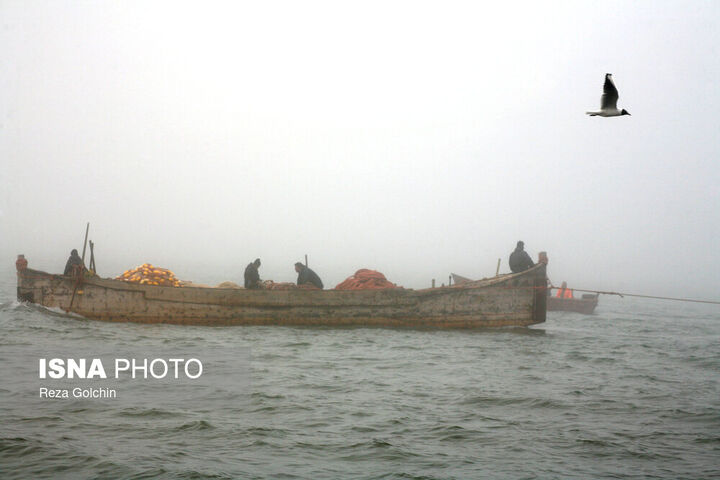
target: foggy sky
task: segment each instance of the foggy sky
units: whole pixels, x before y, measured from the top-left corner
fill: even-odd
[[[183,280],[241,282],[244,265],[260,256],[262,279],[294,281],[293,263],[308,253],[311,265],[331,288],[361,267],[378,269],[394,282],[415,289],[446,281],[451,271],[474,279],[494,275],[498,257],[507,273],[507,257],[519,239],[531,255],[548,251],[550,280],[576,287],[719,300],[720,284],[719,154],[720,6],[717,2],[290,2],[0,1],[0,253],[8,265],[22,252],[34,268],[60,273],[71,248],[81,249],[86,221],[90,222],[100,275],[114,276],[145,261],[174,270]],[[633,115],[616,118],[587,117],[583,112],[598,108],[606,72],[612,73],[620,94],[618,105]]]

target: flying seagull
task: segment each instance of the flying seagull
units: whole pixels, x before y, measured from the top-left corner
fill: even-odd
[[[619,97],[617,89],[612,79],[612,74],[608,73],[605,76],[605,80],[603,89],[603,93],[601,97],[601,109],[598,111],[589,111],[585,113],[591,116],[613,117],[625,115],[631,115],[625,109],[619,110],[617,107],[617,101]]]

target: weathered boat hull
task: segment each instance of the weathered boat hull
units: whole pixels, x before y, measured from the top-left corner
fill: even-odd
[[[548,297],[547,308],[548,311],[567,311],[585,314],[592,314],[598,303],[598,299],[599,295],[583,295],[588,298],[575,299],[577,298],[567,299],[554,297]]]
[[[448,287],[418,290],[394,289],[347,291],[329,290],[255,290],[212,288],[169,287],[135,284],[117,280],[86,277],[79,283],[75,278],[26,269],[18,270],[18,299],[75,313],[87,318],[106,321],[200,325],[258,325],[464,328],[511,326],[525,326],[544,322],[546,315],[546,288],[545,265],[541,264],[525,272]]]

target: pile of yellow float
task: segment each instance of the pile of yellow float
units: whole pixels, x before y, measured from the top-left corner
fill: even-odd
[[[141,284],[179,287],[183,284],[175,277],[174,273],[167,269],[156,267],[148,263],[146,263],[131,270],[127,270],[121,275],[115,278],[128,282]]]

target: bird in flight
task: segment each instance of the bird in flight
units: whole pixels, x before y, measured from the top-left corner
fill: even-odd
[[[617,107],[617,101],[619,97],[617,89],[612,79],[612,74],[608,73],[605,76],[605,80],[603,89],[603,93],[601,97],[601,107],[599,111],[589,111],[585,114],[592,116],[613,117],[625,115],[631,115],[625,109],[619,110]]]

